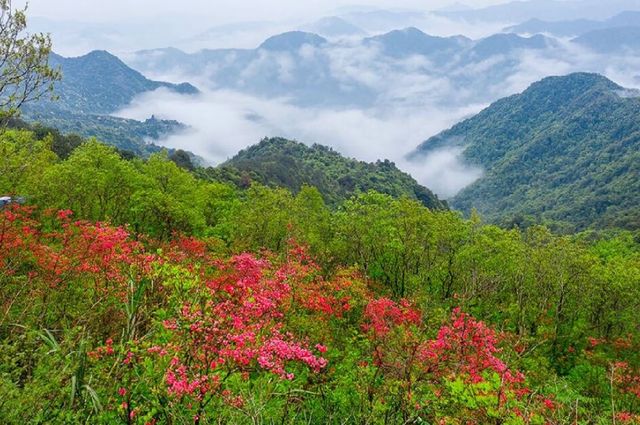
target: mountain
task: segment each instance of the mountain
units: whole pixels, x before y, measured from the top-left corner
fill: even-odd
[[[78,112],[96,114],[107,114],[112,113],[129,104],[137,95],[163,87],[182,94],[195,94],[199,91],[189,83],[174,84],[149,80],[140,73],[132,69],[115,56],[105,51],[93,51],[83,56],[74,58],[65,58],[55,54],[51,55],[50,60],[51,66],[60,68],[64,77],[55,87],[56,93],[59,98],[55,105],[60,108],[68,109]]]
[[[592,31],[582,35],[572,40],[573,42],[590,49],[599,53],[615,53],[640,52],[640,26],[631,26],[629,27],[611,28]]]
[[[413,55],[435,56],[454,53],[470,45],[473,41],[463,36],[443,37],[430,36],[416,28],[412,27],[401,30],[395,30],[388,33],[368,38],[364,40],[364,45],[376,45],[380,46],[384,54],[391,57],[401,57]]]
[[[325,17],[313,23],[308,25],[302,29],[306,32],[315,33],[324,37],[331,38],[352,37],[363,36],[367,33],[362,29],[354,25],[342,18],[335,16],[328,16],[330,17]]]
[[[536,18],[541,20],[554,21],[582,19],[590,19],[597,20],[610,17],[624,11],[633,10],[640,10],[640,0],[582,0],[570,1],[548,0],[529,0],[525,1],[516,1],[470,10],[446,11],[437,11],[436,14],[452,19],[465,20],[471,22],[483,21],[488,22],[521,22]]]
[[[414,27],[401,30],[396,30],[380,35],[364,39],[363,43],[367,46],[375,45],[380,47],[383,54],[388,57],[394,58],[418,55],[435,58],[442,64],[454,63],[461,58],[465,62],[482,61],[492,56],[507,55],[517,50],[539,50],[552,46],[552,41],[541,35],[536,35],[528,38],[512,34],[497,34],[475,41],[463,36],[439,37],[429,35]]]
[[[326,39],[316,34],[299,31],[292,31],[270,37],[259,46],[259,49],[274,51],[287,51],[298,50],[304,46],[307,45],[314,47],[320,47],[328,42]]]
[[[503,223],[526,220],[552,222],[562,230],[579,230],[591,227],[637,227],[640,223],[640,178],[640,92],[626,89],[597,74],[577,73],[562,77],[550,77],[532,85],[525,92],[498,101],[477,115],[424,142],[412,156],[415,161],[430,152],[456,147],[464,149],[462,156],[465,161],[484,168],[485,176],[452,198],[451,206],[467,212],[474,208],[490,220]]]
[[[446,204],[438,199],[431,191],[417,183],[410,175],[399,170],[394,163],[386,160],[373,163],[367,163],[344,157],[330,148],[316,144],[310,147],[299,142],[278,138],[269,138],[240,152],[233,158],[216,168],[210,168],[205,172],[209,178],[232,182],[239,186],[248,184],[251,180],[266,185],[287,188],[297,193],[304,184],[317,187],[330,205],[337,205],[358,192],[373,190],[399,198],[404,196],[421,201],[425,206],[435,209],[447,209]]]
[[[536,35],[529,38],[521,37],[514,34],[496,34],[480,40],[474,45],[468,54],[469,60],[481,61],[489,58],[493,56],[508,54],[514,51],[521,50],[540,50],[545,49],[552,44],[551,40],[541,35]]]
[[[163,121],[152,118],[142,122],[114,117],[109,115],[128,105],[135,97],[143,93],[163,88],[183,94],[195,94],[199,91],[189,83],[175,84],[149,80],[140,73],[130,68],[115,56],[105,51],[94,51],[81,57],[66,58],[52,53],[49,61],[52,67],[61,69],[62,78],[54,87],[57,100],[43,99],[34,103],[25,105],[23,109],[23,118],[30,122],[39,122],[45,125],[57,128],[61,131],[77,133],[86,137],[97,137],[120,148],[142,153],[156,148],[148,146],[147,140],[160,138],[165,135],[183,130],[186,126],[174,121]]]
[[[563,21],[545,21],[538,19],[532,19],[521,24],[505,28],[505,32],[521,34],[530,34],[545,33],[560,37],[578,36],[586,33],[592,31],[610,28],[633,26],[640,26],[640,12],[636,11],[626,11],[604,21],[583,19]]]

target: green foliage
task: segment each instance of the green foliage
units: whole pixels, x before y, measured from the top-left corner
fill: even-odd
[[[258,144],[244,150],[218,168],[205,170],[205,175],[214,179],[232,182],[240,187],[246,187],[253,181],[272,187],[284,187],[297,194],[305,185],[316,187],[330,206],[337,206],[354,194],[367,192],[371,190],[397,197],[406,197],[418,200],[430,208],[443,209],[447,206],[427,189],[419,184],[409,175],[396,168],[395,164],[386,160],[375,163],[367,163],[346,158],[329,148],[318,144],[308,147],[301,143],[279,138],[263,140]]]
[[[49,35],[40,33],[31,34],[26,31],[27,26],[26,9],[18,9],[14,8],[11,0],[0,0],[0,124],[4,126],[13,117],[17,114],[23,105],[41,99],[45,99],[47,94],[51,94],[53,83],[60,78],[59,71],[49,66],[49,56],[51,52],[51,40]]]
[[[498,101],[476,116],[461,123],[424,143],[418,150],[417,155],[442,148],[463,147],[465,160],[485,168],[485,176],[458,194],[452,201],[453,206],[467,212],[476,207],[489,220],[503,224],[527,225],[533,222],[550,224],[557,230],[567,232],[589,228],[621,227],[631,229],[638,228],[640,222],[637,194],[640,190],[640,118],[640,99],[636,96],[626,96],[623,88],[601,76],[593,74],[574,74],[564,77],[551,77],[534,84],[523,93]]]
[[[63,209],[68,208],[76,211],[79,216],[91,220],[101,220],[110,219],[116,222],[122,222],[128,213],[129,201],[135,189],[135,171],[132,164],[122,160],[114,149],[94,141],[90,141],[75,150],[67,160],[48,169],[41,180],[35,183],[34,191],[30,194],[34,202],[49,206],[56,209]]]
[[[33,134],[11,130],[4,132],[0,138],[0,194],[20,195],[29,187],[37,182],[42,181],[45,171],[55,162],[56,156],[51,150],[51,137],[44,140],[36,140]]]

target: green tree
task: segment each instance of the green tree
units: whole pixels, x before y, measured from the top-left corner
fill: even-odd
[[[246,198],[232,219],[234,247],[234,251],[250,250],[254,252],[263,249],[279,252],[287,247],[287,241],[291,235],[293,200],[292,193],[285,189],[273,189],[254,184],[246,192]]]
[[[50,36],[46,34],[28,34],[26,30],[27,26],[26,9],[14,9],[11,0],[0,0],[0,125],[5,126],[12,117],[16,115],[23,104],[39,99],[52,91],[54,82],[60,79],[60,72],[51,68],[48,63],[52,48]]]
[[[32,133],[10,130],[0,135],[0,195],[8,194],[13,195],[22,195],[27,193],[34,182],[39,182],[43,180],[43,175],[49,167],[53,166],[56,156],[49,148],[52,139],[36,140]]]
[[[130,163],[121,159],[115,149],[93,140],[77,148],[66,161],[60,163],[48,170],[37,184],[34,191],[34,202],[42,207],[48,207],[58,209],[71,209],[78,218],[93,220],[109,220],[117,224],[124,224],[128,220],[132,197],[139,183],[139,175]]]
[[[205,202],[203,189],[204,183],[200,181],[171,161],[165,152],[152,155],[146,162],[138,161],[138,170],[143,176],[141,189],[136,192],[132,200],[133,223],[136,231],[147,233],[163,238],[168,238],[175,232],[181,232],[189,234],[199,234],[203,232],[206,226],[204,211]]]

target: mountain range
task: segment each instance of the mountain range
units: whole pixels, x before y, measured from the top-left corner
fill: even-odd
[[[452,79],[451,84],[460,88],[459,93],[466,96],[460,103],[488,102],[497,99],[489,88],[502,83],[519,69],[518,55],[526,51],[543,52],[556,47],[555,40],[539,35],[529,38],[511,34],[499,34],[478,40],[472,40],[464,36],[442,37],[429,35],[416,28],[410,27],[355,41],[332,41],[316,34],[299,31],[288,32],[271,37],[254,49],[217,49],[186,53],[176,48],[169,48],[140,51],[126,58],[128,65],[148,75],[174,75],[178,80],[204,78],[209,89],[225,89],[268,98],[285,98],[299,106],[368,107],[384,104],[393,95],[398,102],[414,101],[413,94],[418,87],[412,79]],[[404,81],[411,86],[399,97],[388,92],[402,92],[400,85]],[[450,103],[455,100],[446,93],[441,98],[442,102]],[[484,67],[487,72],[477,73],[476,67]]]
[[[522,93],[497,101],[477,115],[426,141],[411,156],[417,160],[433,151],[460,147],[465,162],[484,168],[484,176],[450,200],[452,207],[468,212],[475,208],[489,220],[502,223],[549,222],[561,230],[573,231],[594,227],[618,227],[637,228],[640,223],[640,203],[636,195],[640,192],[640,91],[626,89],[599,74],[577,73],[566,76],[546,78],[534,84]]]
[[[433,105],[443,108],[466,106],[472,104],[487,104],[512,93],[549,74],[545,68],[531,65],[548,62],[549,66],[569,71],[610,72],[612,64],[607,62],[610,56],[640,50],[640,27],[616,26],[585,32],[568,43],[542,34],[523,36],[510,32],[496,34],[476,40],[463,36],[432,36],[413,26],[369,37],[337,40],[302,31],[293,31],[271,36],[254,49],[205,49],[191,54],[172,47],[139,51],[125,57],[129,65],[147,75],[170,76],[177,81],[196,80],[208,90],[229,90],[266,99],[278,98],[301,107],[356,108],[387,108],[393,105],[421,107],[426,96]],[[635,12],[625,12],[609,22],[633,22]],[[590,50],[594,56],[582,55],[583,49]],[[623,73],[631,65],[622,63]],[[632,59],[624,54],[623,63]],[[622,61],[616,60],[612,66],[616,66]]]

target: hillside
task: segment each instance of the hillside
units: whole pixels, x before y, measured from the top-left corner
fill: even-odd
[[[44,99],[36,103],[25,105],[22,118],[30,122],[38,122],[58,129],[64,132],[74,132],[86,137],[97,137],[120,148],[140,153],[157,150],[151,146],[147,146],[146,139],[157,139],[185,128],[178,122],[153,119],[138,121],[114,117],[109,115],[128,105],[137,95],[163,87],[184,94],[194,94],[199,91],[190,84],[173,84],[149,80],[140,73],[127,66],[118,58],[105,51],[95,51],[77,58],[65,58],[55,54],[50,57],[51,66],[60,68],[63,77],[55,86],[56,100]]]
[[[0,415],[3,424],[237,424],[258,423],[299,424],[303,415],[320,424],[524,424],[520,417],[524,411],[532,424],[572,424],[580,400],[580,415],[593,424],[609,424],[612,416],[640,418],[637,313],[640,305],[640,239],[632,232],[561,237],[542,227],[509,230],[466,219],[456,212],[429,209],[417,202],[371,192],[354,197],[335,209],[327,208],[315,188],[305,188],[297,194],[256,185],[243,192],[221,183],[201,181],[160,154],[145,160],[123,158],[114,149],[93,141],[80,145],[62,160],[30,132],[9,130],[0,135],[0,267],[2,318],[0,322]],[[302,150],[296,143],[272,141],[247,151],[246,156],[279,144]],[[13,202],[6,194],[23,194],[28,206]]]
[[[56,105],[61,108],[69,109],[79,112],[97,114],[107,114],[112,113],[129,104],[137,95],[163,87],[182,94],[195,94],[199,91],[187,82],[179,85],[164,82],[152,81],[123,63],[120,59],[106,51],[93,51],[83,56],[74,58],[67,58],[54,54],[50,58],[50,64],[61,69],[63,76],[62,80],[56,84],[56,90],[59,100]]]
[[[368,163],[346,158],[330,148],[316,144],[310,147],[300,143],[280,138],[263,139],[259,144],[240,152],[234,157],[216,169],[207,169],[206,175],[234,183],[239,186],[246,185],[250,181],[256,181],[264,185],[288,188],[295,193],[299,192],[303,185],[315,186],[323,195],[327,203],[335,206],[356,193],[373,190],[399,198],[404,196],[421,201],[425,206],[435,209],[445,209],[446,205],[430,191],[416,182],[411,176],[399,170],[394,163],[387,161],[379,161],[375,163]]]
[[[326,43],[327,40],[316,34],[299,31],[292,31],[289,32],[273,36],[264,41],[258,48],[261,49],[271,51],[281,51],[298,50],[306,45],[315,47],[319,47]]]
[[[434,56],[443,55],[451,55],[456,53],[472,44],[471,40],[463,36],[443,37],[430,36],[416,28],[407,28],[402,30],[395,30],[388,33],[368,38],[364,40],[365,45],[376,45],[380,47],[383,53],[391,57],[397,57],[399,58],[414,55]]]
[[[505,223],[524,220],[551,221],[562,230],[577,230],[592,227],[634,227],[640,224],[639,202],[636,195],[640,190],[640,98],[637,92],[624,89],[606,78],[596,74],[577,73],[562,77],[551,77],[534,84],[521,94],[502,99],[475,116],[428,140],[413,153],[414,159],[434,150],[456,146],[464,148],[463,158],[470,163],[482,166],[486,171],[484,177],[457,195],[451,202],[452,206],[468,212],[475,207],[490,220]]]

